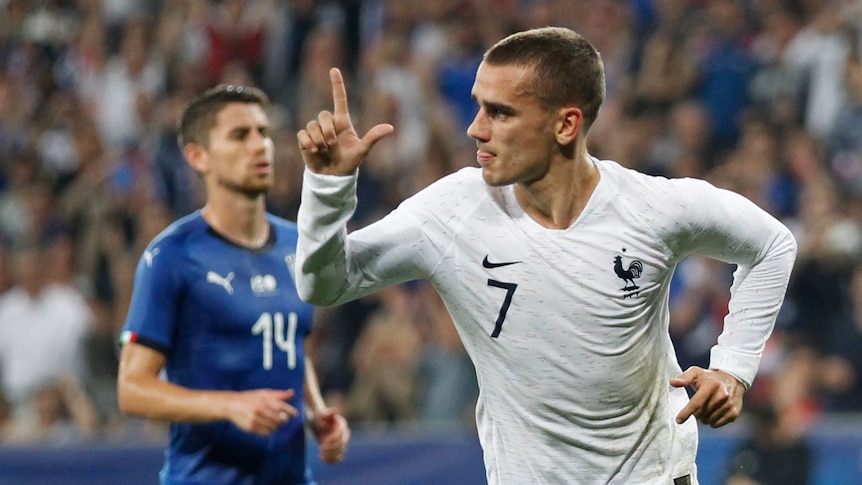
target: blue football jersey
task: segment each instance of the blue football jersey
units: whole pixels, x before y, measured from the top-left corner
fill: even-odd
[[[249,249],[230,242],[212,229],[198,211],[175,222],[150,243],[137,266],[131,303],[121,338],[123,342],[132,341],[152,348],[166,355],[165,376],[171,382],[188,388],[210,390],[293,389],[296,393],[289,403],[301,412],[267,437],[244,432],[229,421],[202,423],[172,423],[170,429],[170,442],[161,476],[163,484],[313,484],[307,465],[303,424],[304,340],[311,328],[313,307],[301,301],[294,286],[293,271],[297,233],[295,224],[269,214],[267,218],[271,226],[269,242],[261,249]]]

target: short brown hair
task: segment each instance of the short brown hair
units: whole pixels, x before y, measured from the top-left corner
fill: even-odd
[[[209,132],[216,124],[216,116],[227,104],[236,102],[243,103],[257,104],[266,109],[269,105],[269,98],[262,90],[252,87],[229,85],[220,85],[206,91],[187,105],[180,118],[178,125],[178,142],[182,150],[185,145],[192,143],[208,146],[209,140]]]
[[[553,110],[564,106],[573,105],[579,107],[584,115],[587,130],[596,118],[605,95],[605,75],[600,55],[593,45],[579,34],[567,28],[555,27],[545,27],[515,33],[499,41],[484,54],[483,61],[490,65],[516,65],[534,68],[534,80],[530,92],[538,98],[546,109]]]

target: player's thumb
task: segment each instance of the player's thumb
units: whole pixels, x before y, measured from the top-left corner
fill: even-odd
[[[336,411],[331,408],[326,408],[319,411],[315,412],[315,419],[324,422],[329,423],[335,420]]]
[[[362,143],[366,148],[366,152],[370,150],[375,144],[383,138],[390,135],[394,132],[394,125],[386,123],[376,125],[370,129],[362,139]]]
[[[702,369],[695,367],[690,367],[684,372],[670,379],[670,384],[674,387],[684,387],[692,385],[696,382],[699,373]]]

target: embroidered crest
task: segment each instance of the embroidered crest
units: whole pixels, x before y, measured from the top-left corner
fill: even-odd
[[[638,295],[640,287],[634,281],[642,276],[644,268],[643,264],[640,260],[636,259],[629,261],[626,266],[623,262],[622,256],[618,255],[614,259],[614,271],[617,276],[624,281],[624,287],[619,290],[625,292],[624,298],[629,296]],[[625,248],[621,251],[625,252]]]

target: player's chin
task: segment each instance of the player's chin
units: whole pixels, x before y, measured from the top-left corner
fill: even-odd
[[[510,183],[501,177],[489,166],[482,166],[482,175],[483,179],[487,185],[494,187],[504,186]]]
[[[244,188],[245,192],[256,195],[267,193],[272,187],[274,183],[274,179],[271,175],[267,176],[257,177],[247,182]]]

